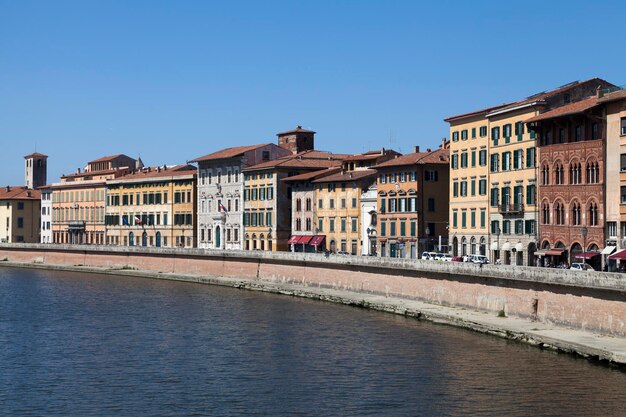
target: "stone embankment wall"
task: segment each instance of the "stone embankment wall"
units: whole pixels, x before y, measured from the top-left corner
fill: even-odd
[[[497,313],[502,310],[509,315],[617,336],[626,336],[626,276],[613,273],[573,271],[529,267],[464,264],[404,259],[387,259],[369,257],[331,256],[327,258],[317,254],[230,251],[217,251],[198,249],[174,249],[127,247],[46,245],[33,244],[0,244],[0,259],[13,262],[73,266],[77,265],[113,269],[132,269],[216,277],[242,278],[261,282],[299,284],[310,290],[320,287],[414,299],[436,304],[469,308]]]

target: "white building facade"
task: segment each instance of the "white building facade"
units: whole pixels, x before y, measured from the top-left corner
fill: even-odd
[[[377,242],[376,238],[377,210],[377,191],[376,182],[375,182],[362,192],[360,200],[361,202],[361,256],[376,256],[376,246]]]
[[[243,250],[243,205],[244,178],[242,172],[243,168],[291,154],[290,151],[273,144],[256,145],[228,148],[197,158],[191,161],[198,164],[197,186],[198,209],[197,218],[197,229],[198,247],[206,249]]]
[[[51,188],[44,187],[40,187],[41,195],[41,216],[40,239],[40,243],[44,243],[48,244],[53,242],[52,237],[52,192]]]

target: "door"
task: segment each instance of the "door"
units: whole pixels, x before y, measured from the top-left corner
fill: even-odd
[[[395,258],[396,256],[396,245],[395,243],[391,243],[390,246],[390,257]]]
[[[135,233],[131,232],[129,234],[129,244],[130,246],[134,246],[134,234]]]
[[[161,247],[161,234],[162,233],[158,232],[156,234],[156,247]]]
[[[145,232],[143,232],[142,237],[142,246],[147,246],[147,233]]]
[[[221,231],[220,226],[217,226],[215,230],[215,248],[221,248]]]

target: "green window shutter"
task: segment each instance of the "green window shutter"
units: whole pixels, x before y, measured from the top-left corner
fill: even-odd
[[[453,195],[454,197],[458,197],[458,182],[454,182],[453,185]]]
[[[416,224],[415,222],[411,222],[410,227],[410,232],[412,237],[415,237],[416,235]]]
[[[486,226],[486,212],[485,210],[481,210],[480,217],[480,227],[483,228]]]
[[[466,216],[467,215],[466,211],[463,211],[462,213],[461,220],[462,218],[461,222],[462,228],[466,228],[467,221]]]
[[[386,222],[382,222],[380,223],[381,227],[381,236],[386,236]]]
[[[458,221],[457,217],[458,219],[458,214],[457,212],[453,212],[453,227],[456,228],[457,228],[458,224],[457,219]]]
[[[400,235],[402,236],[406,236],[406,222],[402,221],[401,223],[400,221]]]
[[[476,151],[472,151],[471,154],[471,166],[474,167],[476,166]]]
[[[472,128],[471,133],[472,131],[471,135],[472,133],[472,139],[476,138],[476,128]]]
[[[496,235],[497,231],[498,222],[494,220],[495,221],[491,221],[491,233]]]

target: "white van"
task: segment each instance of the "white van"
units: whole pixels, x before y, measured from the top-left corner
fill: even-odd
[[[470,262],[478,264],[487,264],[490,262],[489,261],[487,257],[483,255],[470,255],[469,259],[469,263]]]

